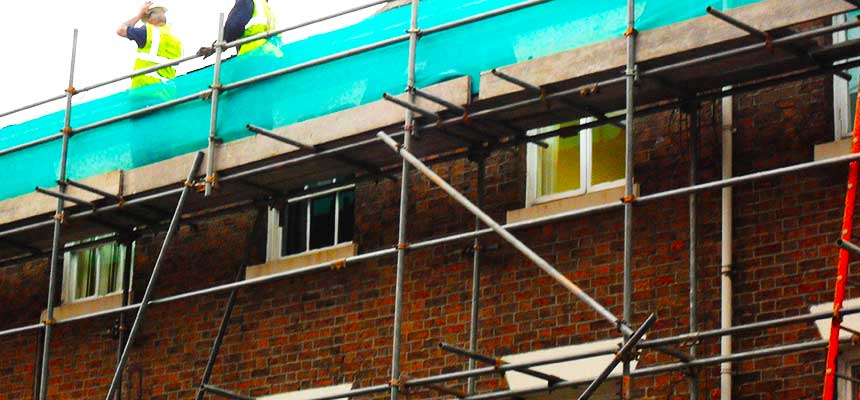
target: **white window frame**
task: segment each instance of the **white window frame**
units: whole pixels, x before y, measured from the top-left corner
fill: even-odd
[[[850,117],[851,109],[854,105],[849,103],[848,99],[850,97],[848,81],[836,75],[833,75],[833,107],[834,129],[834,140],[839,140],[851,137],[853,129],[853,122]],[[847,41],[847,35],[846,31],[839,31],[832,34],[832,39],[835,44]],[[847,18],[845,14],[833,16],[832,21],[833,25],[847,23]]]
[[[527,182],[526,207],[561,199],[619,187],[623,186],[625,182],[624,178],[609,182],[592,185],[591,179],[592,173],[593,148],[592,137],[593,131],[591,127],[579,131],[580,141],[580,176],[581,188],[573,190],[541,196],[537,196],[538,178],[538,144],[530,144],[527,148]],[[530,136],[552,132],[561,129],[561,124],[531,130],[526,134]],[[578,123],[583,124],[593,122],[595,118],[582,118]]]
[[[132,281],[131,277],[134,269],[133,264],[134,242],[132,242],[130,251],[126,246],[115,241],[111,242],[100,243],[64,252],[63,263],[63,283],[61,297],[64,304],[74,303],[92,300],[117,294],[122,292],[121,284],[115,291],[99,295],[97,287],[95,295],[79,298],[75,298],[75,294],[77,290],[77,266],[76,257],[72,257],[72,253],[84,251],[104,246],[117,244],[120,252],[120,275],[122,275],[126,262],[126,257],[132,257],[129,267],[129,291]],[[99,281],[99,275],[101,271],[99,258],[101,254],[96,250],[96,274],[95,281],[97,286]],[[81,242],[66,243],[66,247],[73,246]]]
[[[837,372],[838,371],[840,375],[851,376],[851,366],[860,366],[860,347],[854,346],[838,356]],[[856,384],[843,379],[837,379],[837,396],[838,400],[857,400],[852,397],[852,385]]]
[[[305,231],[306,229],[305,247],[305,251],[299,253],[288,255],[282,255],[283,233],[284,227],[279,225],[280,215],[280,209],[275,207],[270,207],[268,214],[267,251],[267,261],[270,261],[292,257],[314,251],[319,251],[353,243],[352,240],[342,243],[338,243],[337,239],[339,234],[340,210],[340,203],[335,197],[334,245],[316,249],[310,249],[311,228],[310,223],[311,201],[307,201],[306,214],[307,212]],[[287,200],[286,205],[294,203],[313,199],[349,190],[355,190],[355,184],[350,184],[291,198]],[[285,220],[285,226],[289,222]]]

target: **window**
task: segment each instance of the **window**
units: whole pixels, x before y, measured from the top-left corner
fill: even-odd
[[[847,376],[856,379],[860,379],[860,348],[856,347],[850,347],[843,353],[839,355],[837,368],[840,375]],[[836,379],[837,391],[837,396],[839,400],[854,400],[858,398],[858,392],[860,387],[857,383],[842,379]]]
[[[64,259],[63,298],[64,302],[69,303],[86,300],[121,292],[122,286],[123,270],[127,251],[126,246],[113,242],[94,244],[90,247],[79,248],[65,252]],[[67,244],[67,246],[76,246],[98,241],[105,237],[94,237],[79,242]]]
[[[548,147],[544,147],[533,145],[528,147],[527,159],[528,167],[527,194],[527,207],[534,204],[621,186],[624,184],[625,166],[625,134],[623,129],[612,125],[605,125],[577,132],[577,125],[593,121],[589,119],[583,119],[529,131],[530,135],[561,131],[560,135],[544,140]]]
[[[276,259],[351,242],[353,238],[355,197],[353,185],[347,185],[295,197],[288,200],[284,206],[270,209],[269,217],[268,256],[270,260]],[[305,186],[305,191],[309,191],[323,183]],[[324,183],[337,183],[338,178]]]
[[[833,75],[834,89],[834,116],[835,138],[837,140],[850,137],[852,133],[858,86],[858,79],[860,79],[860,68],[852,68],[846,71],[853,77],[850,82],[837,76]],[[833,34],[833,42],[837,43],[860,38],[860,28],[854,28],[846,31],[837,32]],[[839,24],[845,23],[856,18],[860,12],[857,11],[833,17],[833,24]]]

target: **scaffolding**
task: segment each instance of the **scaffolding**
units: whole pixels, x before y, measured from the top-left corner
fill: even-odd
[[[678,108],[687,109],[696,131],[699,127],[696,102],[716,99],[823,74],[845,75],[844,70],[860,65],[860,60],[844,61],[851,46],[831,46],[809,52],[799,43],[860,26],[860,21],[837,24],[777,37],[709,7],[708,14],[749,34],[752,39],[711,54],[699,55],[640,71],[637,61],[637,34],[633,0],[627,0],[626,65],[622,75],[555,91],[494,70],[494,75],[521,88],[525,96],[478,110],[467,109],[415,87],[415,63],[421,37],[552,1],[531,0],[427,29],[418,27],[419,0],[411,0],[410,28],[404,35],[224,85],[219,76],[223,50],[388,2],[375,1],[308,22],[227,43],[220,34],[214,45],[215,65],[212,86],[200,92],[77,128],[70,126],[73,96],[93,89],[203,56],[199,53],[81,89],[74,89],[77,30],[73,36],[69,83],[65,93],[0,115],[4,116],[57,100],[66,99],[64,126],[60,133],[0,151],[0,156],[62,139],[57,191],[38,188],[38,192],[57,199],[55,215],[0,230],[0,241],[28,253],[4,261],[4,265],[50,256],[50,271],[46,318],[41,323],[0,331],[1,336],[37,331],[44,332],[38,383],[39,400],[47,398],[52,330],[55,325],[115,314],[120,318],[118,361],[105,399],[120,396],[123,372],[148,307],[213,293],[230,292],[196,396],[200,400],[207,394],[234,399],[254,399],[209,383],[240,288],[387,256],[397,256],[390,382],[310,399],[321,400],[389,393],[391,400],[398,400],[404,391],[421,388],[465,400],[485,400],[509,398],[589,384],[578,398],[587,399],[619,364],[623,364],[622,398],[630,399],[634,378],[674,371],[689,371],[691,400],[698,397],[696,370],[700,367],[829,347],[826,340],[804,341],[725,355],[700,357],[696,347],[703,340],[832,318],[833,312],[813,313],[703,331],[698,328],[696,288],[697,194],[788,174],[860,161],[856,146],[852,154],[702,183],[698,182],[698,143],[691,140],[689,186],[640,196],[634,193],[635,115],[647,115]],[[398,243],[393,247],[256,278],[241,279],[251,254],[246,255],[234,282],[156,299],[152,296],[164,258],[179,226],[193,219],[184,217],[188,200],[198,188],[211,197],[223,183],[253,185],[247,178],[318,159],[335,158],[367,173],[365,179],[397,175],[397,169],[368,164],[349,155],[372,147],[391,150],[399,159],[400,193]],[[314,146],[290,139],[262,127],[247,125],[251,132],[298,147],[301,155],[236,171],[215,171],[214,157],[220,142],[217,130],[219,93],[400,42],[409,42],[406,101],[386,94],[385,99],[404,108],[403,129],[394,133],[378,132],[376,136],[334,146]],[[530,107],[567,108],[593,116],[596,120],[576,126],[577,131],[609,123],[625,127],[625,183],[622,201],[502,225],[483,212],[485,159],[492,151],[523,144],[537,145],[560,132],[526,135],[522,128],[495,119],[501,113],[521,111]],[[545,357],[537,361],[510,363],[478,352],[481,236],[494,232],[624,335],[623,345],[617,350],[602,350],[568,356]],[[136,196],[115,195],[65,177],[69,138],[89,130],[202,98],[212,101],[207,152],[197,152],[184,183]],[[404,267],[409,251],[465,240],[473,242],[471,313],[468,350],[442,343],[442,350],[468,358],[467,370],[410,379],[401,374],[400,362]],[[128,304],[129,268],[123,270],[123,307],[60,320],[54,320],[56,276],[63,227],[74,220],[87,220],[117,233],[97,243],[119,240],[129,244],[141,232],[167,230],[141,303]],[[632,321],[634,211],[637,205],[685,195],[689,202],[689,333],[669,337],[643,339],[657,319],[653,314],[638,324]],[[621,210],[624,216],[623,293],[622,317],[617,317],[510,232],[516,230],[602,212]],[[410,170],[415,169],[476,216],[474,230],[412,243],[407,243]],[[722,85],[692,92],[666,81],[661,74],[775,48],[787,52],[802,62],[779,75],[729,87]],[[468,143],[467,149],[433,158],[435,163],[468,157],[478,165],[477,198],[472,202],[433,171],[415,151],[417,136],[431,133]],[[538,366],[612,354],[612,360],[594,380],[570,381],[533,369]],[[546,381],[544,388],[476,393],[476,378],[514,370]],[[596,107],[570,98],[623,84],[624,114],[610,116]],[[636,101],[637,86],[650,79],[675,94],[670,101]],[[50,227],[53,233],[50,251],[45,251],[11,236]],[[630,363],[643,350],[668,354],[678,361],[633,370]],[[101,201],[88,201],[66,194],[70,185],[102,197]],[[260,204],[254,201],[245,201],[195,218],[202,218]],[[103,218],[115,212],[135,222],[134,229]],[[440,105],[445,112],[433,112],[417,106],[418,97]],[[156,204],[178,196],[172,213]],[[860,314],[860,307],[835,309],[840,316]],[[263,229],[265,221],[259,214],[248,237]],[[848,251],[860,253],[859,248],[846,240],[839,244]],[[126,313],[136,312],[130,330],[126,333]],[[466,393],[449,384],[467,379]],[[509,135],[490,135],[488,130],[503,130]],[[223,13],[219,21],[219,32],[223,31]],[[470,135],[454,133],[455,126]],[[687,345],[689,352],[677,349]]]

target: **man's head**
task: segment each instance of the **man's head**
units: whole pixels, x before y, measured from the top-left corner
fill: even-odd
[[[163,25],[167,23],[166,16],[167,8],[163,5],[159,3],[155,3],[150,7],[148,12],[146,16],[146,22],[158,26]]]

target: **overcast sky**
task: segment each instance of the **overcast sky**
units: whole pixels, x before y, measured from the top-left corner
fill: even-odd
[[[62,93],[67,86],[73,29],[79,29],[77,59],[75,73],[75,86],[80,88],[131,72],[136,50],[134,42],[116,35],[116,31],[121,23],[136,15],[144,1],[120,0],[44,0],[36,2],[5,0],[0,24],[0,38],[2,42],[3,61],[0,65],[0,113]],[[216,37],[219,13],[228,13],[234,0],[169,0],[163,3],[168,7],[168,21],[173,31],[183,42],[184,55],[194,54],[199,47],[210,45]],[[311,1],[269,0],[278,20],[278,27],[285,27],[366,3],[371,0],[329,0]],[[284,34],[284,41],[291,41],[351,24],[371,15],[380,5],[336,19]],[[0,127],[34,118],[64,108],[64,102],[59,101],[0,119]],[[124,90],[130,87],[130,81],[126,81],[76,96],[76,103]],[[180,66],[179,73],[200,68],[204,63],[197,61]],[[211,56],[205,63],[211,64]]]

